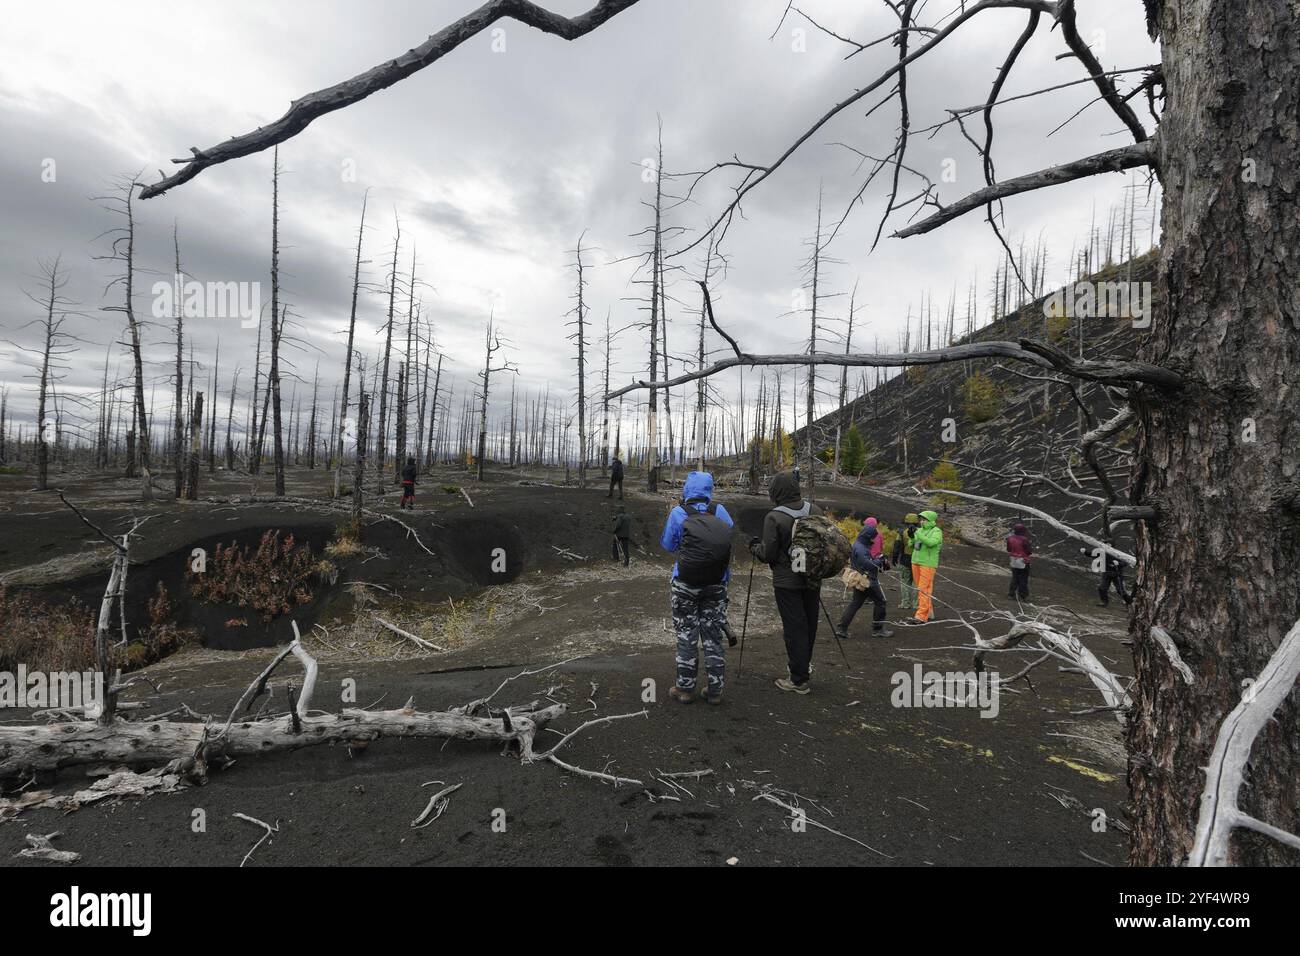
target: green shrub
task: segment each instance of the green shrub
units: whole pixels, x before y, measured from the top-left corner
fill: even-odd
[[[845,436],[841,450],[841,472],[858,477],[865,470],[868,458],[866,446],[856,425],[852,425]]]
[[[945,456],[936,466],[929,476],[928,485],[931,489],[959,491],[964,486],[957,467]],[[952,495],[936,494],[931,500],[939,504],[946,510],[948,504],[955,503],[961,500]]]
[[[992,420],[1001,412],[1004,402],[1001,388],[987,375],[978,371],[966,379],[962,386],[963,408],[968,419],[976,424]]]

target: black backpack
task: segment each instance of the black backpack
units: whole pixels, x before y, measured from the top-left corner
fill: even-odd
[[[703,512],[687,507],[700,499],[693,499],[682,504],[688,515],[683,523],[678,562],[678,579],[694,588],[720,584],[725,576],[730,565],[732,528],[716,515],[718,505],[712,501]]]

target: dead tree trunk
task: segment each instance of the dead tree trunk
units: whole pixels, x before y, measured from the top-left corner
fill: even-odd
[[[47,282],[47,295],[42,304],[46,313],[42,323],[43,339],[41,366],[39,377],[36,446],[37,470],[37,488],[42,491],[48,488],[49,452],[48,444],[53,431],[47,419],[47,400],[52,384],[55,363],[60,341],[63,316],[56,316],[62,302],[60,291],[67,281],[60,275],[60,258],[56,259],[44,269]],[[4,425],[0,422],[0,436]],[[4,455],[0,453],[0,462]]]
[[[132,446],[132,459],[128,467],[128,476],[132,475],[138,462],[141,481],[141,495],[144,500],[152,500],[151,451],[150,445],[149,416],[146,405],[140,325],[134,313],[134,196],[138,183],[128,178],[120,184],[119,194],[108,198],[116,211],[124,217],[126,225],[112,232],[111,253],[104,258],[122,263],[123,272],[112,284],[122,284],[124,299],[122,306],[106,306],[103,311],[124,312],[130,337],[129,344],[134,367],[134,400],[135,440]]]
[[[362,241],[365,225],[366,206],[368,201],[368,189],[363,198],[363,206],[357,239],[348,333],[343,374],[342,394],[339,410],[339,423],[346,422],[349,403],[349,390],[354,344],[362,249]],[[337,454],[333,495],[337,498],[341,492],[340,484],[344,449],[344,437],[346,430],[341,424],[338,433]]]
[[[580,488],[586,488],[587,447],[586,442],[585,352],[585,265],[583,261],[582,235],[580,235],[575,248],[574,268],[576,275],[576,306],[574,311],[575,319],[570,325],[575,327],[575,332],[569,338],[576,343],[577,354],[578,420],[578,483]]]
[[[272,408],[274,452],[274,482],[275,494],[281,498],[285,493],[284,450],[282,427],[281,396],[279,367],[280,349],[286,306],[283,315],[279,310],[278,170],[278,146],[273,157],[273,205],[271,283],[272,287],[271,324],[271,346],[268,385]]]
[[[358,421],[355,436],[356,446],[353,473],[353,491],[352,512],[354,525],[359,529],[361,520],[364,478],[364,470],[366,458],[366,440],[369,422],[369,407],[367,394],[363,391],[359,394],[358,411]]]
[[[190,427],[190,448],[188,458],[188,466],[184,496],[186,500],[194,501],[198,500],[203,418],[203,411],[204,397],[202,391],[195,394]]]
[[[233,471],[235,464],[235,457],[232,438],[233,409],[236,401],[238,380],[240,369],[236,368],[232,380],[231,391],[228,403],[228,409],[227,426],[225,440],[225,459],[227,472]]]
[[[174,472],[174,498],[181,499],[183,487],[185,453],[183,449],[184,439],[184,405],[182,400],[184,381],[182,360],[183,356],[184,280],[179,252],[178,229],[174,223],[173,235],[174,253],[174,280],[173,303],[176,343],[174,406],[174,421],[172,445]]]
[[[394,322],[397,269],[401,233],[400,220],[396,220],[396,231],[390,275],[387,318],[385,326],[385,342],[377,387],[379,394],[378,422],[376,426],[375,455],[376,470],[381,482],[386,460],[386,433],[387,398],[393,322]]]
[[[1157,145],[1164,194],[1160,278],[1165,300],[1140,348],[1142,359],[1190,372],[1190,387],[1172,402],[1138,389],[1132,396],[1138,414],[1137,457],[1131,484],[1138,501],[1159,503],[1160,520],[1138,532],[1139,577],[1130,631],[1139,690],[1129,728],[1129,780],[1134,816],[1130,861],[1136,865],[1176,865],[1189,850],[1215,731],[1242,696],[1241,681],[1260,675],[1291,623],[1300,617],[1300,564],[1296,551],[1300,498],[1294,422],[1300,421],[1300,304],[1294,292],[1300,285],[1300,223],[1295,214],[1296,156],[1300,151],[1300,31],[1267,0],[1201,3],[1194,17],[1165,2],[1159,23],[1166,94]],[[1300,708],[1294,688],[1253,745],[1249,783],[1242,791],[1241,810],[1291,833],[1300,832],[1300,806],[1294,785],[1300,774]],[[1235,832],[1229,861],[1240,865],[1296,865],[1300,854],[1251,830]],[[1231,556],[1232,587],[1197,565],[1206,550]],[[1175,662],[1151,635],[1162,626],[1196,678],[1183,681]],[[1224,162],[1200,161],[1217,154]]]

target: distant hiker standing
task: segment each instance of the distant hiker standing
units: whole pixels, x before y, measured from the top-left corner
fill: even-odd
[[[616,452],[611,467],[610,484],[607,498],[612,498],[613,491],[616,483],[618,487],[620,499],[624,497],[623,491],[624,465]]]
[[[409,457],[401,473],[403,492],[399,508],[414,510],[414,492],[417,475],[417,469],[414,457]]]
[[[820,575],[810,574],[804,550],[798,555],[800,568],[796,568],[792,547],[798,520],[822,515],[821,509],[803,500],[800,485],[794,472],[784,472],[773,477],[768,496],[775,506],[765,517],[761,537],[750,540],[750,551],[754,558],[771,566],[776,604],[781,618],[790,676],[775,682],[780,689],[801,694],[809,693],[809,672],[820,610]],[[846,549],[840,553],[838,563],[829,573],[837,573],[847,557],[847,541],[836,531],[836,536]],[[819,554],[819,564],[834,565],[834,561]]]
[[[889,569],[889,562],[883,555],[881,536],[873,519],[868,518],[853,545],[850,563],[843,576],[844,583],[850,587],[853,593],[851,602],[842,615],[837,627],[837,636],[845,640],[848,636],[848,629],[854,617],[868,598],[873,602],[873,617],[872,636],[885,638],[893,636],[893,632],[885,628],[886,600],[878,579],[878,572]],[[881,545],[879,552],[873,553],[875,545]]]
[[[713,705],[720,704],[725,678],[724,639],[728,604],[728,586],[733,520],[722,505],[712,501],[713,477],[707,472],[692,471],[685,479],[682,500],[668,515],[661,537],[661,547],[678,555],[672,574],[670,601],[676,639],[676,682],[670,693],[671,699],[690,704],[695,699],[700,649],[703,651],[707,687],[699,695]]]
[[[933,618],[932,596],[935,576],[943,541],[942,531],[937,524],[938,514],[930,509],[920,513],[921,523],[913,535],[912,572],[918,594],[917,608],[914,616],[906,619],[903,623],[917,625],[926,623]]]
[[[630,566],[630,541],[632,524],[631,519],[624,506],[620,505],[612,520],[611,530],[612,534],[612,558],[617,562],[621,548],[624,567]]]
[[[1125,591],[1124,569],[1125,565],[1123,561],[1107,552],[1104,556],[1104,569],[1101,574],[1098,590],[1100,607],[1109,607],[1109,593],[1112,585],[1127,607],[1132,601],[1133,595]],[[1086,548],[1081,548],[1082,553],[1092,553]]]
[[[899,608],[915,610],[917,593],[913,583],[912,565],[913,535],[920,522],[919,515],[909,512],[904,519],[904,526],[895,540],[891,554],[891,562],[897,568],[900,582],[900,593]]]
[[[1006,548],[1010,556],[1011,577],[1008,598],[1018,598],[1022,601],[1027,601],[1029,596],[1030,561],[1033,549],[1024,524],[1017,521],[1013,527],[1013,533],[1006,538]]]

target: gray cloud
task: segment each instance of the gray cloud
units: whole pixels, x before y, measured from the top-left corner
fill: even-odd
[[[372,287],[387,275],[395,214],[403,223],[402,271],[418,249],[425,315],[432,318],[459,395],[472,385],[486,316],[493,310],[513,343],[523,389],[573,390],[573,358],[562,336],[572,290],[571,249],[586,229],[593,321],[623,326],[638,318],[631,257],[642,248],[652,189],[640,176],[662,116],[666,170],[687,173],[733,157],[768,163],[827,109],[887,67],[895,53],[887,43],[845,61],[849,48],[793,19],[770,41],[785,2],[649,0],[572,45],[506,22],[506,52],[494,53],[485,34],[409,80],[317,122],[281,149],[284,294],[295,315],[294,369],[308,380],[319,357],[327,396],[342,358],[357,220],[364,191],[370,189],[365,278]],[[110,272],[95,237],[116,222],[90,201],[116,176],[144,168],[146,180],[191,145],[203,147],[279,114],[290,99],[379,63],[467,10],[464,2],[379,4],[318,3],[307,18],[283,7],[236,2],[206,9],[165,6],[122,22],[86,0],[15,12],[0,50],[0,215],[0,323],[8,338],[35,313],[21,293],[40,260],[61,252],[73,275],[70,291],[89,315],[78,330],[97,346],[73,368],[65,388],[98,389],[104,345],[121,334],[121,315],[98,311]],[[899,121],[894,103],[863,117],[879,97],[867,97],[816,135],[748,199],[728,235],[729,270],[714,296],[720,317],[750,350],[798,350],[807,331],[788,315],[822,189],[827,220],[839,218],[861,183],[857,157],[835,142],[880,155],[891,147]],[[942,304],[979,272],[981,308],[1000,249],[977,215],[915,240],[885,240],[868,256],[886,194],[881,181],[867,191],[831,248],[825,287],[843,293],[859,280],[860,344],[893,347],[905,316],[926,293]],[[270,154],[218,166],[165,197],[138,204],[142,313],[148,313],[150,283],[171,274],[171,227],[177,223],[186,270],[201,280],[260,282],[269,300]],[[1089,85],[998,107],[995,152],[999,176],[1011,176],[1119,144],[1117,120],[1096,104],[1050,138],[1046,133],[1096,95]],[[1001,10],[978,18],[908,73],[914,130],[940,121],[946,109],[981,102],[1024,13]],[[1006,203],[1008,234],[1050,244],[1053,276],[1063,276],[1071,245],[1123,195],[1124,177],[1112,176],[1016,198]],[[1135,0],[1106,0],[1080,11],[1081,27],[1110,69],[1157,61]],[[945,202],[979,186],[983,178],[971,147],[951,125],[933,137],[914,135],[908,161],[938,181],[944,159],[956,159],[957,181],[939,183]],[[223,393],[236,364],[247,390],[257,334],[230,320],[200,320],[190,328],[196,359],[205,370],[220,338]],[[1003,93],[1007,97],[1080,77],[1076,61],[1056,61],[1061,39],[1043,30],[1026,51]],[[670,335],[674,352],[694,341],[699,255],[677,257]],[[824,0],[806,9],[841,33],[869,39],[889,29],[880,9]],[[712,175],[669,221],[698,231],[718,212],[734,180]],[[0,348],[0,374],[20,415],[35,406],[21,358]],[[358,341],[374,358],[387,302],[370,290],[361,302]],[[172,345],[165,319],[145,333],[151,382],[165,384]],[[616,381],[644,368],[644,338],[631,331],[618,343]],[[58,161],[57,182],[41,182],[44,158]],[[555,8],[574,13],[586,0],[556,0]],[[806,29],[806,53],[793,50],[796,28]]]

